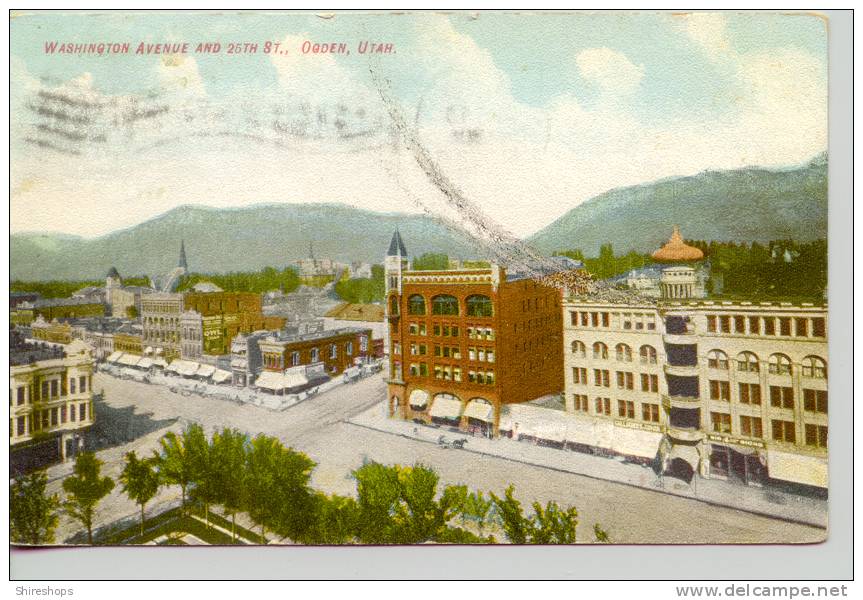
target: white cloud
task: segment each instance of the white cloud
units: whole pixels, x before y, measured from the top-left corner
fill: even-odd
[[[605,47],[586,49],[578,53],[575,59],[579,72],[582,77],[598,86],[604,93],[614,95],[622,94],[623,95],[630,94],[636,90],[644,76],[644,68],[632,63],[625,54]]]

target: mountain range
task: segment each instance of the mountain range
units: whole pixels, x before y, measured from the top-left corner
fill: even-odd
[[[394,230],[399,229],[412,257],[433,251],[459,257],[479,257],[472,239],[428,216],[374,212],[337,204],[273,204],[221,209],[192,205],[183,205],[133,227],[91,239],[61,234],[17,233],[10,236],[11,279],[36,280],[63,279],[101,279],[113,265],[124,275],[165,273],[177,264],[180,242],[184,239],[190,271],[210,273],[255,270],[267,266],[284,267],[310,252],[342,262],[381,262]],[[582,203],[525,241],[543,252],[581,248],[588,257],[597,255],[600,244],[611,242],[616,252],[653,250],[667,240],[673,224],[679,224],[684,237],[694,239],[747,242],[791,238],[802,242],[827,236],[827,158],[823,153],[799,168],[776,170],[756,168],[703,172],[694,176],[663,179],[652,183],[611,190]]]

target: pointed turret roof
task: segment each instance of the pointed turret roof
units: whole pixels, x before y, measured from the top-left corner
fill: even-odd
[[[395,230],[388,251],[387,256],[407,257],[407,250],[398,230]]]
[[[116,267],[112,266],[107,274],[108,279],[109,278],[115,278],[119,279],[120,277],[119,273]]]
[[[673,232],[668,242],[652,254],[653,258],[659,261],[668,262],[681,262],[701,260],[704,256],[701,250],[692,246],[685,244],[679,230],[679,226],[674,225]]]
[[[180,254],[179,259],[178,267],[188,270],[187,262],[184,245],[184,240],[181,240]]]

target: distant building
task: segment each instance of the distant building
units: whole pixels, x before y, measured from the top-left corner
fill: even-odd
[[[335,280],[337,275],[344,267],[327,258],[315,258],[312,245],[310,241],[309,248],[309,257],[294,261],[297,268],[300,281],[304,284],[318,287]]]
[[[502,406],[520,403],[563,391],[562,365],[561,291],[516,273],[508,274],[502,266],[438,271],[410,271],[407,267],[407,251],[399,233],[395,231],[385,260],[386,304],[389,340],[390,376],[388,381],[389,413],[404,419],[417,419],[479,430],[497,436]]]
[[[41,295],[35,292],[10,292],[10,310],[17,309],[20,304],[25,303],[33,303],[41,298]]]
[[[256,293],[238,292],[212,292],[208,293],[188,292],[184,296],[184,306],[186,310],[195,311],[201,315],[201,321],[203,345],[202,353],[210,355],[222,355],[230,353],[230,341],[240,333],[248,333],[253,331],[279,329],[285,324],[285,318],[263,315],[261,295]]]
[[[265,331],[259,331],[247,334],[239,334],[231,341],[231,369],[233,386],[244,387],[253,385],[263,368],[261,353],[259,342],[273,333]]]
[[[10,467],[12,472],[24,472],[75,456],[82,447],[82,433],[93,424],[92,384],[93,360],[87,347],[77,340],[64,350],[41,348],[27,343],[14,334],[10,339]]]
[[[99,286],[88,286],[73,292],[71,297],[78,299],[85,299],[91,302],[104,304],[106,301],[106,288]]]
[[[387,330],[384,318],[384,306],[380,304],[368,304],[344,303],[329,311],[323,316],[324,329],[330,330],[353,326],[371,329],[373,340],[383,340]]]
[[[264,371],[280,373],[292,367],[323,364],[323,372],[331,376],[339,374],[359,361],[364,361],[368,356],[371,337],[371,330],[363,328],[352,327],[335,330],[292,335],[271,335],[259,341]]]
[[[55,319],[50,322],[46,321],[43,317],[39,316],[31,325],[31,332],[34,339],[42,341],[60,344],[69,344],[72,340],[72,327],[67,323],[62,323]]]
[[[180,332],[181,358],[191,360],[199,360],[202,356],[204,352],[203,339],[204,334],[203,329],[203,318],[201,314],[193,310],[186,310],[181,314],[180,321]]]
[[[160,356],[169,361],[180,357],[180,318],[184,310],[183,294],[175,293],[152,293],[142,297],[141,303],[142,309],[141,316],[143,327],[143,338],[144,350],[149,349],[155,355]],[[115,350],[119,350],[117,343],[115,335]]]
[[[184,241],[181,240],[179,258],[177,267],[168,273],[160,276],[151,276],[151,287],[155,290],[162,293],[171,293],[175,292],[179,283],[181,278],[188,273],[188,267],[184,245]]]
[[[669,252],[658,253],[669,265],[662,270],[661,298],[612,302],[590,297],[568,296],[563,303],[564,327],[566,409],[577,418],[569,434],[569,443],[591,453],[610,453],[657,464],[664,473],[689,481],[695,476],[725,478],[758,485],[774,480],[826,489],[827,481],[827,307],[801,303],[718,302],[699,298],[698,282],[692,277],[694,268],[686,263],[697,259],[701,252],[678,241]]]
[[[192,286],[191,290],[195,292],[204,293],[212,293],[225,291],[223,289],[211,282],[207,281],[199,282]]]
[[[93,301],[87,298],[52,298],[38,300],[33,303],[32,309],[34,318],[41,316],[47,321],[51,321],[55,319],[65,319],[96,316],[105,316],[106,312],[106,305],[98,301]]]

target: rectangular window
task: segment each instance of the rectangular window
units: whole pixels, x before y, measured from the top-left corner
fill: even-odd
[[[26,421],[24,415],[17,418],[16,432],[18,436],[23,436],[26,432],[26,427],[25,425]]]
[[[630,313],[623,313],[623,329],[627,330],[632,329],[632,314]]]
[[[418,376],[419,374],[419,365],[416,363],[411,363],[409,367],[409,372],[411,376]]]
[[[715,315],[708,315],[707,318],[708,332],[717,332],[717,319]]]
[[[83,393],[87,391],[87,379],[84,375],[79,378],[79,388],[81,393]]]
[[[741,403],[755,405],[761,405],[761,388],[760,384],[743,383],[739,383],[739,400]]]
[[[611,409],[610,398],[603,398],[597,397],[595,400],[595,407],[596,413],[602,415],[611,416]]]
[[[573,326],[577,326],[578,324],[578,314],[575,310],[570,312],[571,321],[571,325]]]
[[[791,336],[791,319],[788,317],[779,317],[780,327],[780,336]]]
[[[659,422],[659,405],[657,404],[642,403],[642,419],[647,422]]]
[[[61,424],[65,424],[67,421],[67,406],[64,404],[60,409],[60,414]]]
[[[630,401],[618,400],[618,417],[625,418],[634,419],[634,402]]]
[[[730,333],[730,316],[720,316],[720,326],[721,332],[726,333]]]
[[[776,335],[775,324],[775,318],[771,317],[764,317],[764,334],[770,336]]]
[[[821,390],[803,389],[804,406],[804,410],[809,412],[828,413],[828,396],[826,390]]]
[[[573,380],[575,384],[587,384],[587,372],[586,368],[580,367],[572,367]]]
[[[713,431],[720,433],[731,433],[731,415],[726,413],[711,412],[711,422]]]
[[[427,377],[429,372],[427,363],[420,363],[419,368],[419,372],[420,376]]]
[[[353,352],[353,343],[349,341],[349,342],[346,343],[346,353],[348,356],[352,356]]]
[[[452,326],[450,329],[450,335],[454,337],[458,337],[459,335],[459,327],[457,326]]]
[[[495,375],[494,371],[487,371],[486,374],[486,378],[485,383],[488,385],[493,385],[495,381]]]
[[[462,380],[462,372],[461,368],[457,367],[453,367],[453,381],[457,382],[461,382]]]
[[[581,322],[581,326],[585,327],[589,325],[589,313],[585,312],[581,312],[580,315]]]
[[[579,394],[574,394],[573,397],[574,410],[578,412],[583,412],[587,413],[589,411],[588,404],[588,399],[587,395]]]
[[[76,419],[76,407],[74,404],[70,404],[72,405],[69,405],[70,415],[70,421],[75,423]]]
[[[804,318],[795,318],[795,336],[800,337],[808,337],[808,319]]]
[[[755,335],[760,334],[760,318],[756,316],[749,316],[749,333]]]
[[[784,421],[775,419],[771,421],[772,435],[772,439],[776,441],[791,443],[796,443],[795,423],[791,421]]]
[[[738,315],[734,315],[734,329],[735,333],[745,333],[745,320],[744,316]]]
[[[608,370],[594,369],[594,380],[595,386],[599,386],[610,387],[610,374]]]
[[[76,381],[74,377],[69,377],[70,394],[75,394],[76,392]]]
[[[746,437],[759,438],[763,438],[762,423],[762,418],[743,415],[740,419],[741,434]]]
[[[591,325],[594,327],[599,327],[599,313],[595,312],[591,312]]]
[[[814,447],[827,448],[827,433],[828,429],[826,426],[811,424],[805,424],[805,431],[806,445]]]
[[[86,404],[82,403],[79,408],[79,421],[84,421],[87,419],[86,414],[87,416]]]
[[[59,421],[59,411],[57,407],[53,408],[52,408],[50,412],[51,426],[55,426],[58,425]]]
[[[780,386],[770,386],[770,391],[771,407],[778,408],[793,409],[794,407],[793,388]]]
[[[607,328],[610,325],[609,314],[608,312],[603,312],[602,315],[602,326]]]
[[[336,344],[332,344],[330,350],[330,358],[332,359],[336,359],[338,355],[338,349]]]
[[[815,337],[826,337],[826,333],[825,318],[812,318],[812,335]]]
[[[26,388],[23,386],[17,388],[17,405],[23,405],[25,402],[25,394]]]
[[[710,398],[711,400],[730,401],[730,385],[728,381],[709,380]]]

